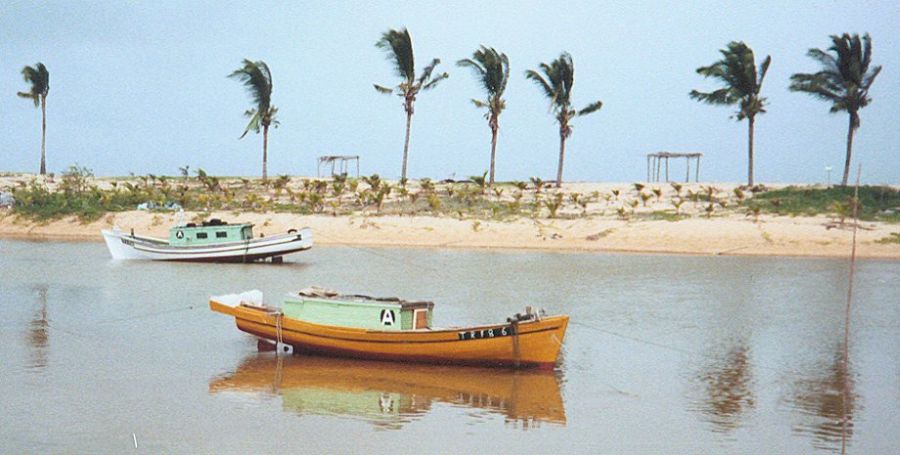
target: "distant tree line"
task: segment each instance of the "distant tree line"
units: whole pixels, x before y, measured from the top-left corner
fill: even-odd
[[[796,73],[791,76],[789,90],[805,93],[831,103],[830,113],[848,112],[849,118],[842,185],[847,186],[854,134],[860,125],[859,111],[870,103],[869,89],[881,70],[881,66],[871,66],[872,44],[870,35],[846,34],[831,36],[832,45],[826,50],[811,48],[806,54],[822,66],[816,73]],[[754,185],[754,132],[756,115],[766,112],[767,99],[761,95],[761,88],[772,59],[768,55],[757,67],[753,50],[743,42],[733,41],[720,51],[722,58],[708,66],[697,68],[696,73],[721,82],[721,88],[710,92],[690,91],[689,96],[698,101],[715,105],[736,105],[735,120],[748,120],[748,185]],[[417,75],[410,32],[405,29],[385,31],[375,45],[384,52],[400,81],[395,87],[373,84],[378,92],[402,97],[406,121],[400,184],[405,184],[407,178],[411,125],[415,102],[419,94],[434,88],[450,75],[446,72],[434,73],[441,60],[435,57]],[[560,140],[556,186],[562,186],[566,139],[572,135],[571,121],[575,118],[597,112],[604,104],[598,100],[580,109],[573,108],[574,64],[571,54],[564,52],[549,63],[540,63],[536,70],[525,70],[525,77],[534,82],[550,103],[550,110],[558,124]],[[490,162],[488,185],[493,186],[495,179],[497,140],[500,127],[499,118],[506,105],[505,92],[510,76],[510,63],[507,55],[483,44],[468,58],[457,61],[457,66],[470,69],[487,97],[483,99],[472,98],[475,107],[486,110],[485,115],[491,134]],[[262,179],[267,180],[268,137],[269,127],[278,127],[277,108],[272,105],[272,75],[266,62],[245,59],[240,67],[227,76],[242,81],[255,104],[244,113],[250,119],[240,139],[251,131],[263,134]],[[23,77],[30,86],[29,92],[18,92],[18,96],[32,100],[42,114],[40,175],[46,174],[46,101],[49,90],[49,72],[43,63],[22,68]]]

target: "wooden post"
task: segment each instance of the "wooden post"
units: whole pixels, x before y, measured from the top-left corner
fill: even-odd
[[[690,161],[691,157],[689,154],[686,158],[686,178],[685,182],[688,183],[689,181]]]
[[[666,157],[665,160],[666,163],[665,168],[665,172],[666,182],[670,181],[669,180],[669,157]]]
[[[646,157],[647,161],[647,182],[650,182],[650,165],[651,155],[649,154],[648,153]]]
[[[695,182],[698,182],[699,176],[699,172],[700,156],[697,156],[697,160],[695,174]]]

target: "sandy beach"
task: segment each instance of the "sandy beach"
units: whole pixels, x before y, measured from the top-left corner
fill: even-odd
[[[282,213],[251,213],[215,212],[209,216],[229,221],[254,223],[256,234],[270,235],[305,226],[312,227],[316,244],[326,246],[358,246],[511,249],[580,252],[618,252],[723,255],[766,255],[844,257],[850,254],[853,233],[850,228],[832,228],[829,217],[785,217],[761,216],[759,222],[740,215],[685,219],[677,221],[651,220],[630,221],[606,218],[556,219],[526,219],[504,222],[425,216],[360,216],[298,215]],[[101,241],[100,230],[117,226],[123,230],[165,238],[177,215],[134,211],[109,214],[97,221],[85,224],[73,218],[41,223],[25,220],[8,213],[0,215],[0,237],[92,241]],[[892,224],[863,222],[857,233],[857,256],[868,258],[900,259],[900,243],[877,243],[900,229]]]
[[[313,228],[315,244],[325,246],[421,247],[430,248],[508,249],[595,253],[612,252],[715,255],[767,256],[848,257],[851,250],[853,232],[851,219],[842,225],[830,216],[781,216],[766,212],[752,217],[735,198],[736,183],[690,183],[677,190],[665,183],[651,183],[641,192],[630,183],[604,183],[574,182],[565,184],[561,190],[546,188],[540,196],[530,189],[520,192],[525,201],[557,191],[568,196],[579,193],[592,202],[581,207],[571,204],[562,206],[558,217],[550,217],[546,210],[536,216],[500,220],[465,213],[436,215],[427,211],[419,211],[412,215],[394,212],[383,213],[371,206],[336,215],[327,209],[312,215],[266,211],[235,211],[185,212],[184,221],[217,218],[233,223],[253,222],[256,235],[271,235],[306,226]],[[0,210],[0,237],[88,241],[102,241],[100,230],[115,228],[167,239],[169,228],[177,222],[177,213],[140,211],[110,212],[87,224],[74,217],[38,222],[16,215],[9,208]],[[900,243],[884,241],[900,235],[900,224],[880,221],[861,221],[857,233],[857,256],[867,258],[900,259]],[[711,217],[704,213],[704,203],[687,202],[679,208],[684,217],[658,219],[649,215],[675,212],[671,203],[684,193],[704,191],[714,186],[720,200],[728,202],[728,209],[717,209]],[[0,176],[0,190],[8,191],[37,177],[53,191],[60,182],[26,174]],[[92,184],[107,191],[122,179],[92,179]],[[258,188],[250,191],[265,199],[285,198],[270,190]],[[300,192],[309,178],[293,177],[289,186]],[[233,178],[222,182],[224,187],[241,188],[243,179]],[[506,192],[494,200],[509,202],[515,189],[507,185]],[[638,203],[638,195],[659,190],[659,195]],[[632,214],[625,217],[616,214],[625,208]],[[788,185],[769,185],[772,190]],[[412,189],[421,184],[413,181]],[[354,202],[343,202],[353,208]]]

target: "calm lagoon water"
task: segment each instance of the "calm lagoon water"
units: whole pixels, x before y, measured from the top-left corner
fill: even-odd
[[[111,261],[102,243],[0,241],[0,453],[121,453],[135,450],[152,453],[641,453],[837,453],[841,446],[842,386],[849,374],[849,454],[900,454],[900,261],[863,261],[858,264],[849,371],[840,362],[848,266],[844,260],[579,254],[316,247],[279,265],[214,265]],[[253,339],[235,329],[232,320],[207,310],[208,295],[262,289],[269,301],[311,284],[368,294],[435,300],[435,326],[499,321],[529,305],[572,316],[559,367],[551,373],[404,365],[258,353]]]

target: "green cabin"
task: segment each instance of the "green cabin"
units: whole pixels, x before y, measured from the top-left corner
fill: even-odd
[[[407,301],[396,298],[377,298],[359,295],[344,295],[318,288],[311,288],[295,293],[288,294],[282,305],[282,311],[286,317],[318,324],[390,331],[431,329],[434,303],[425,301]]]
[[[253,239],[252,224],[248,223],[234,224],[229,224],[217,219],[212,219],[199,225],[192,223],[188,223],[184,225],[172,227],[169,233],[169,244],[173,246],[199,246],[219,244],[223,243],[247,241]]]

